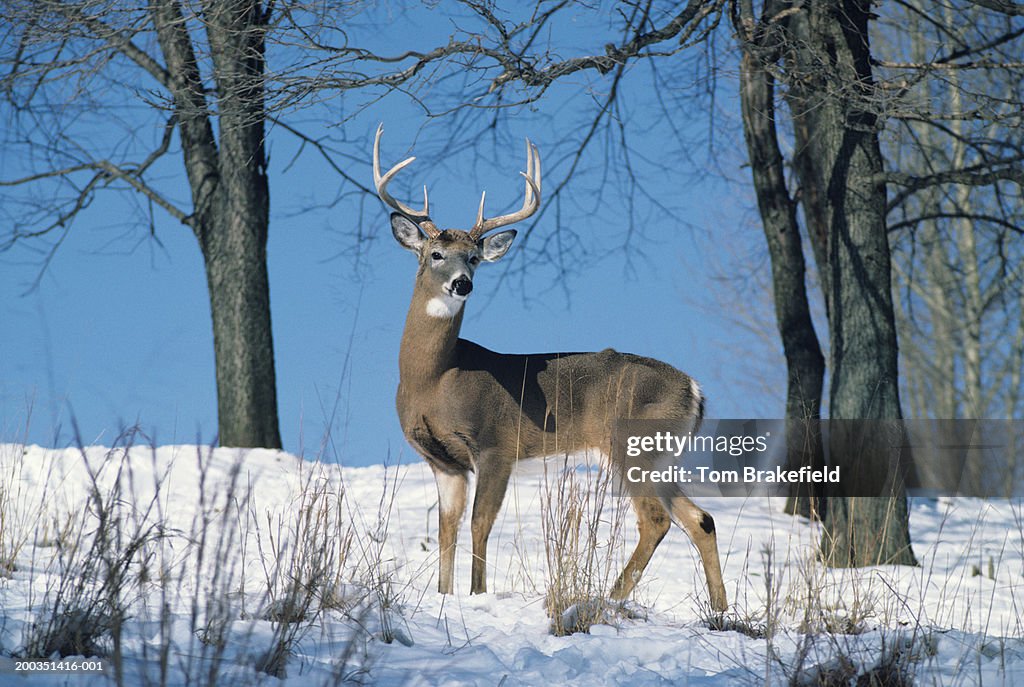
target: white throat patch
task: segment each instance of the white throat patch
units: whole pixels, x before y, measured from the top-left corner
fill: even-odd
[[[465,299],[463,298],[456,298],[446,295],[432,297],[426,304],[426,314],[431,317],[437,318],[448,319],[454,318],[461,308]]]

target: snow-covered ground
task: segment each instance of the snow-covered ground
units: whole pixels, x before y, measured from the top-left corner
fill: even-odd
[[[818,527],[782,514],[779,500],[726,498],[701,500],[716,520],[731,611],[711,629],[699,559],[682,531],[673,530],[660,547],[625,611],[583,633],[554,637],[545,605],[549,568],[544,529],[559,506],[545,495],[556,471],[536,469],[516,475],[490,540],[488,594],[469,596],[468,521],[463,526],[456,563],[456,594],[436,595],[436,492],[427,466],[343,468],[266,450],[241,451],[198,447],[62,450],[0,444],[0,561],[14,570],[0,569],[0,685],[123,684],[127,685],[368,684],[395,685],[670,685],[845,684],[869,673],[882,680],[885,665],[900,667],[918,684],[1024,685],[1024,508],[1020,502],[949,499],[912,501],[911,532],[920,567],[827,570],[815,561]],[[15,672],[31,646],[44,647],[60,628],[104,656],[105,673]],[[610,496],[601,514],[605,530],[620,519],[625,544],[598,547],[598,569],[608,560],[615,575],[634,537],[628,502]]]

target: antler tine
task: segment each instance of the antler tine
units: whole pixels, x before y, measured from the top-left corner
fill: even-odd
[[[430,219],[429,214],[429,203],[426,185],[424,188],[424,208],[420,211],[414,210],[396,199],[387,192],[386,188],[389,182],[404,168],[413,162],[416,158],[410,157],[389,169],[387,173],[381,176],[380,157],[380,143],[383,132],[383,122],[378,127],[375,138],[373,150],[373,166],[374,182],[378,195],[384,203],[418,225],[422,231],[432,238],[436,238],[441,233]]]
[[[541,168],[539,150],[526,138],[527,154],[526,172],[520,172],[525,180],[524,202],[522,208],[516,212],[488,219],[484,219],[484,205],[486,192],[483,193],[477,215],[477,220],[470,232],[470,236],[475,240],[479,239],[490,230],[524,220],[534,214],[539,209],[541,194]]]

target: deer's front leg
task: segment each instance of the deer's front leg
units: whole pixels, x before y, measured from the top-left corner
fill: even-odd
[[[492,456],[490,460],[482,459],[477,462],[477,480],[472,517],[472,524],[473,553],[471,594],[486,593],[486,563],[488,538],[497,515],[501,507],[513,465],[499,456]]]
[[[440,565],[438,583],[438,592],[444,594],[453,594],[454,576],[454,562],[458,532],[466,504],[468,481],[466,473],[447,473],[435,468],[434,473],[438,492],[439,506],[439,545]]]

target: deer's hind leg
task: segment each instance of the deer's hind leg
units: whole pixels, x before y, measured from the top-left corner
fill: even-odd
[[[678,494],[665,497],[664,501],[669,507],[672,519],[685,531],[698,550],[703,566],[710,596],[710,603],[713,611],[724,612],[727,608],[727,598],[722,576],[717,544],[717,540],[714,520],[710,514],[700,508],[684,495]]]
[[[622,600],[631,593],[650,560],[655,550],[670,528],[670,517],[660,500],[654,497],[634,496],[632,500],[637,516],[639,536],[638,544],[625,567],[611,590],[611,597],[616,600]]]
[[[638,520],[639,541],[630,559],[612,589],[611,598],[618,600],[624,599],[631,593],[650,560],[654,552],[670,528],[670,522],[674,521],[685,531],[697,549],[704,569],[712,609],[721,612],[727,610],[727,598],[721,571],[714,521],[710,514],[696,506],[689,498],[679,494],[662,499],[655,497],[634,496],[633,501]],[[670,505],[671,511],[666,509],[665,504]]]

